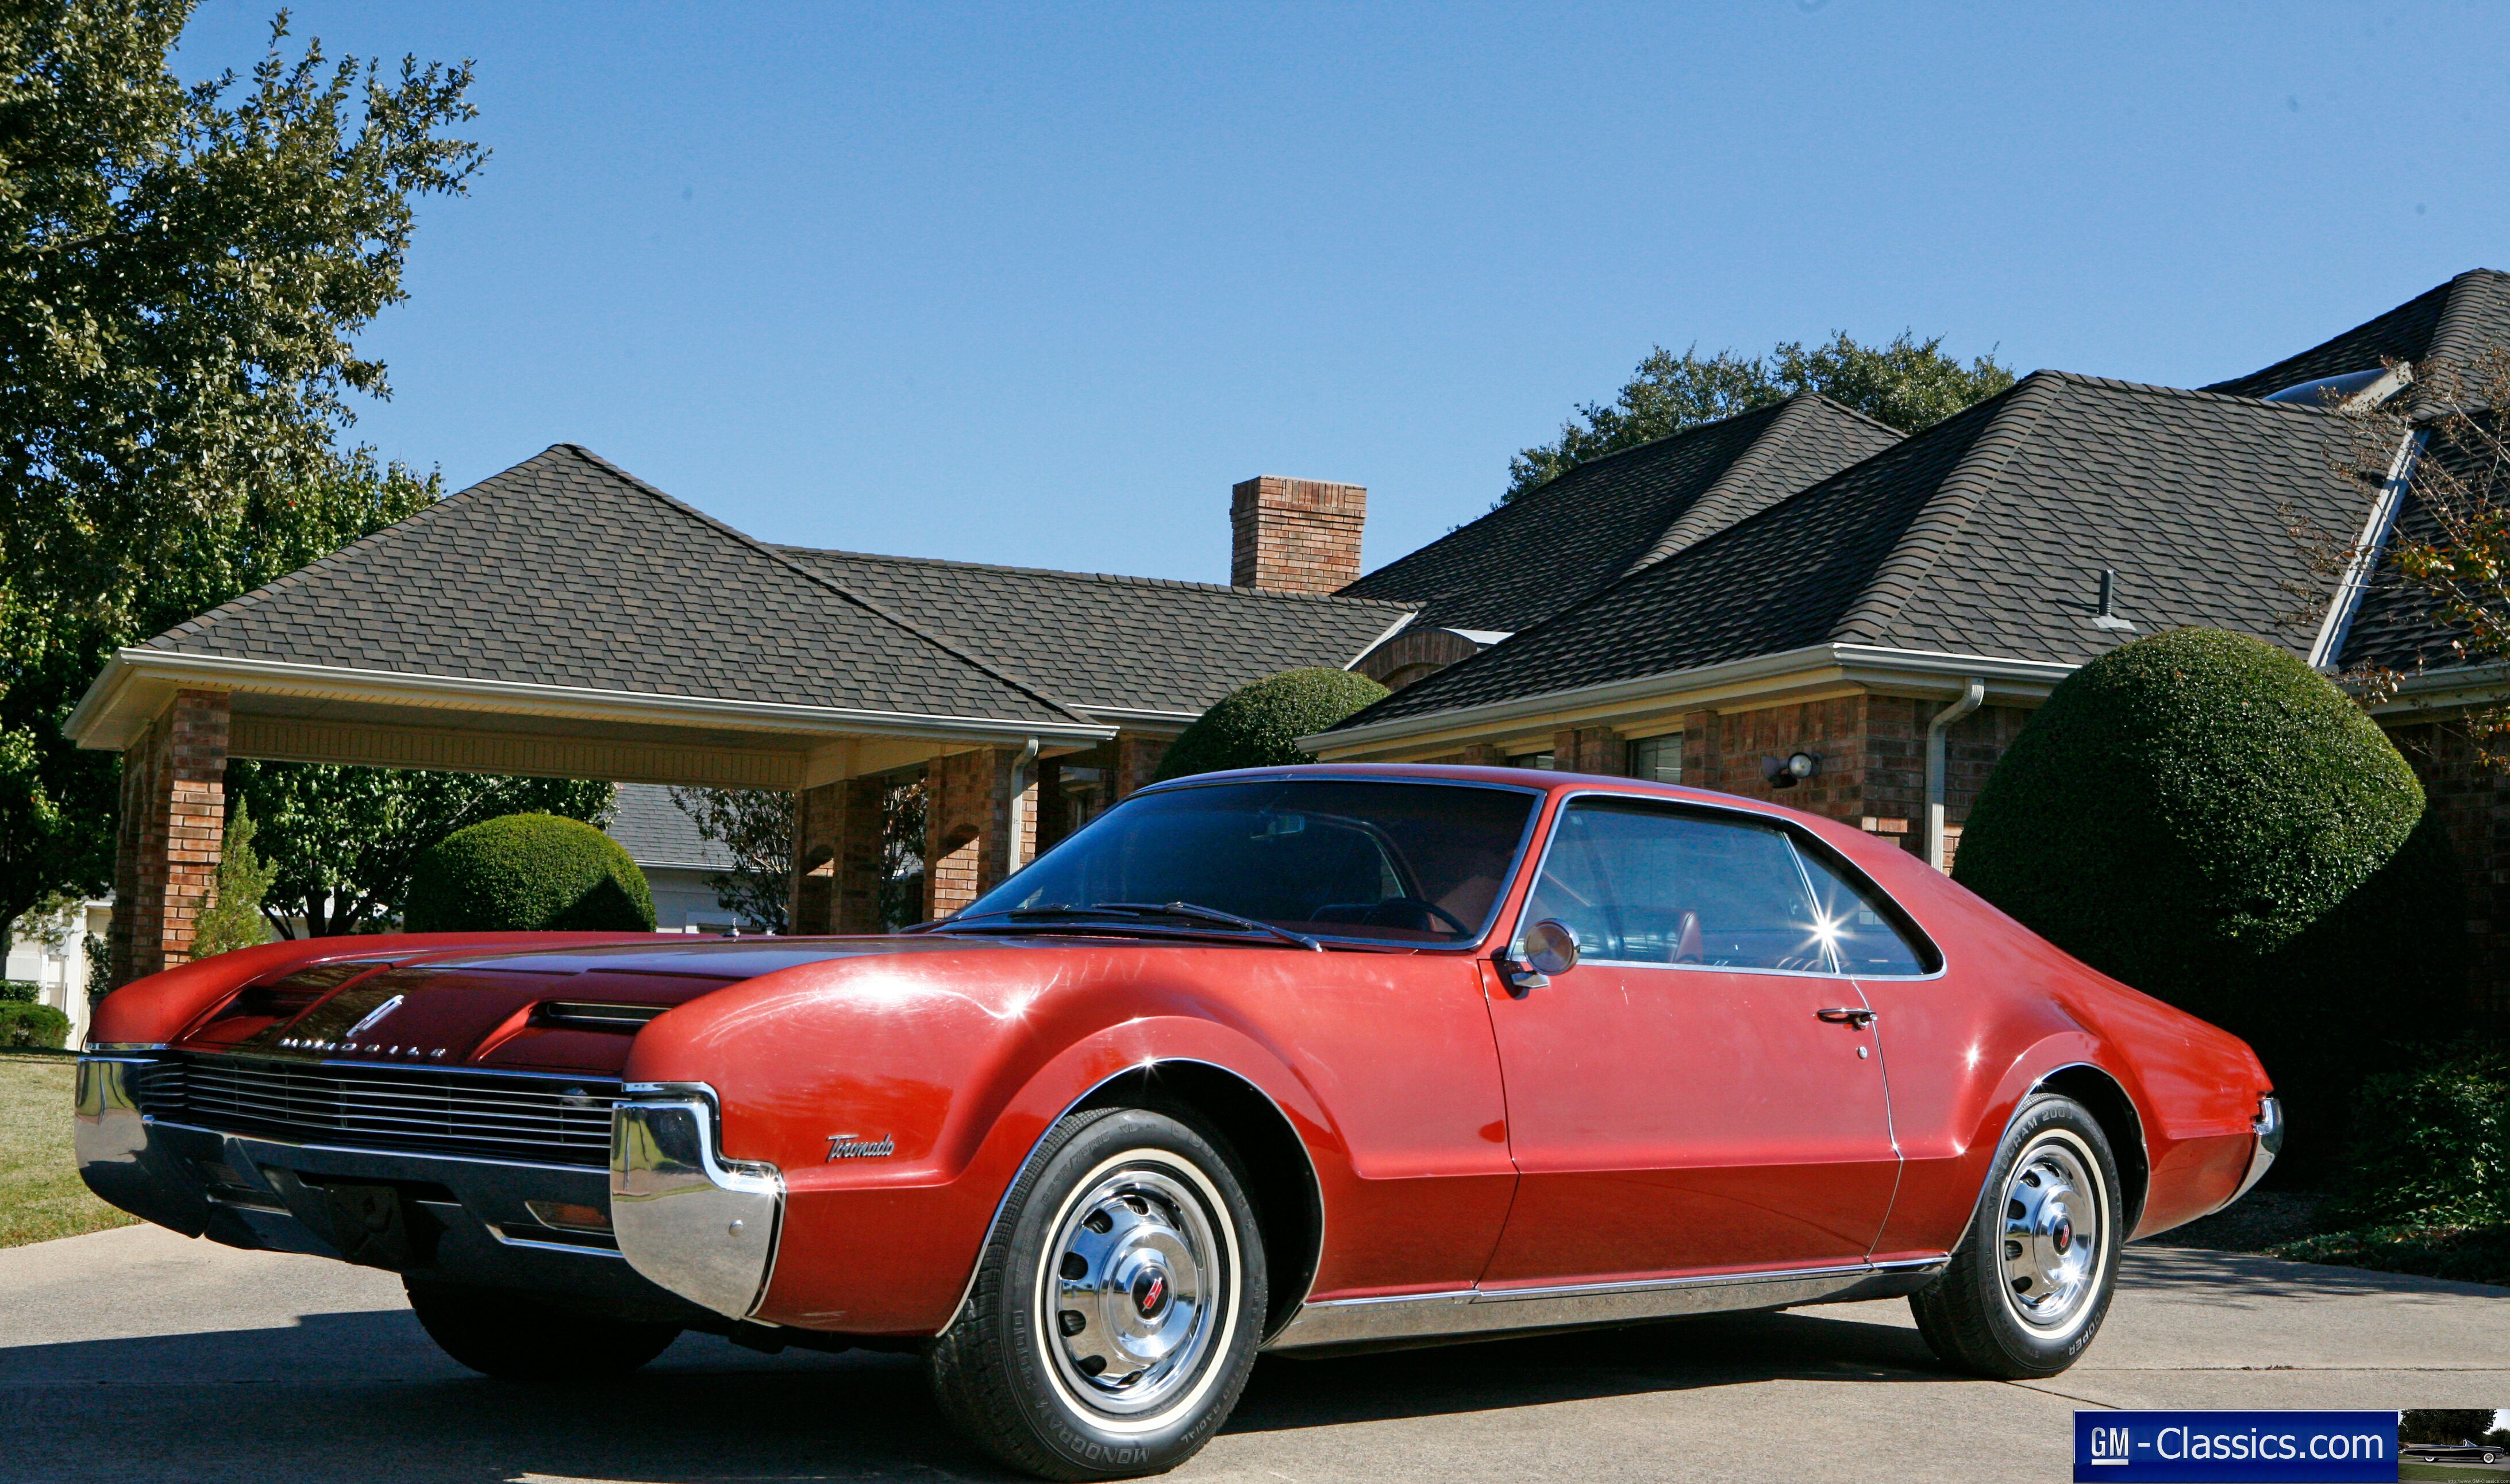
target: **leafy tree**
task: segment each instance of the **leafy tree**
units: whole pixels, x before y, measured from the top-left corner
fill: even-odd
[[[788,932],[793,844],[793,796],[777,790],[672,788],[673,802],[695,822],[703,838],[725,846],[735,857],[735,870],[709,878],[720,905],[738,915],[744,930],[778,933]],[[924,916],[921,881],[926,794],[919,778],[886,783],[883,793],[881,921],[889,927],[916,922]]]
[[[110,881],[114,760],[69,746],[59,724],[113,649],[239,592],[434,494],[404,471],[333,451],[353,395],[385,396],[385,369],[351,344],[378,311],[398,300],[416,197],[460,192],[486,151],[443,133],[472,118],[469,67],[328,60],[317,42],[288,57],[284,15],[252,75],[183,84],[168,61],[192,8],[181,0],[39,0],[0,10],[0,925],[56,892],[95,894]]]
[[[490,818],[514,814],[557,815],[597,824],[607,822],[617,792],[609,783],[361,767],[237,760],[228,766],[228,795],[247,804],[258,822],[258,841],[275,875],[262,912],[281,936],[295,936],[291,916],[301,915],[311,937],[380,930],[399,915],[417,857],[456,831]]]
[[[214,900],[197,922],[192,954],[197,959],[266,942],[270,936],[262,916],[262,901],[277,871],[263,862],[251,846],[256,830],[247,802],[239,797],[230,808],[223,842]]]
[[[789,931],[795,795],[781,790],[674,787],[669,791],[674,804],[693,820],[703,838],[725,847],[735,858],[734,870],[708,878],[721,906],[737,915],[744,931],[780,933]]]
[[[1866,346],[1836,330],[1831,340],[1808,348],[1800,342],[1781,343],[1767,358],[1746,358],[1730,349],[1703,360],[1693,347],[1677,357],[1658,346],[1641,363],[1612,404],[1582,404],[1553,443],[1521,450],[1513,459],[1503,504],[1588,460],[1667,437],[1690,427],[1730,417],[1807,391],[1820,393],[1904,432],[1914,432],[2012,386],[2014,374],[1986,355],[1964,364],[1940,351],[1941,336],[1920,341],[1906,330],[1883,346]]]
[[[2480,1439],[2493,1427],[2494,1409],[2414,1409],[2401,1413],[2399,1439],[2401,1443],[2432,1443],[2454,1444]]]

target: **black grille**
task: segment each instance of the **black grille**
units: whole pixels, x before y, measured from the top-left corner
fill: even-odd
[[[609,1158],[611,1110],[622,1091],[618,1081],[563,1079],[391,1066],[303,1065],[202,1054],[153,1066],[140,1073],[134,1089],[143,1110],[155,1117],[218,1130],[308,1142],[593,1166],[605,1165]]]

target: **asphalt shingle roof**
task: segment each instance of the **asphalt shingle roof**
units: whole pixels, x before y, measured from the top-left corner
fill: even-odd
[[[780,547],[779,553],[969,651],[992,657],[1073,706],[1200,712],[1239,686],[1289,667],[1347,667],[1412,610],[1406,604],[1343,596],[1302,594],[1194,583]]]
[[[884,612],[577,446],[563,443],[310,565],[147,641],[150,649],[373,670],[874,711],[1052,723],[1083,720],[1029,682]]]
[[[729,850],[719,843],[707,840],[700,832],[694,819],[671,799],[671,790],[665,785],[626,783],[617,786],[614,816],[604,832],[626,849],[639,867],[674,867],[730,871],[736,862]]]
[[[2258,397],[2319,378],[2372,368],[2388,361],[2430,362],[2464,372],[2485,349],[2510,345],[2510,274],[2481,269],[2465,272],[2422,294],[2327,341],[2247,375],[2212,384],[2203,390],[2244,397]]]
[[[1576,604],[1631,571],[1673,555],[1805,487],[1891,445],[1901,434],[1817,394],[1806,394],[1588,462],[1342,590],[1344,594],[1421,603],[1423,624],[1470,630],[1521,631]]]
[[[1345,727],[1528,697],[1832,642],[2078,663],[2138,634],[2188,624],[2232,628],[2306,651],[2316,615],[2282,585],[2305,568],[2287,510],[2337,530],[2359,524],[2361,494],[2333,468],[2350,428],[2325,411],[2044,371],[1675,555],[1626,577],[1578,606],[1388,697],[1344,723]],[[2098,569],[2118,572],[2116,611],[2132,631],[2095,625]]]

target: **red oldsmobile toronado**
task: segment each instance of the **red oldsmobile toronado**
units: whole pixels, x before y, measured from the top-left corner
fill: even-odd
[[[424,1328],[459,1362],[501,1378],[584,1379],[641,1366],[686,1328],[764,1347],[912,1349],[957,1425],[1008,1465],[1068,1480],[1160,1472],[1192,1455],[1227,1418],[1257,1357],[1906,1294],[1925,1341],[1947,1363],[1994,1377],[2046,1377],[2073,1363],[2103,1323],[2125,1241],[2221,1209],[2261,1178],[2283,1137],[2267,1077],[2241,1041],[2084,967],[1892,845],[1833,821],[1715,793],[1621,779],[1426,766],[1334,766],[1207,775],[1141,790],[954,917],[881,937],[702,939],[583,934],[339,937],[265,945],[165,971],[106,998],[79,1074],[77,1153],[97,1195],[157,1224],[243,1247],[316,1253],[399,1271]]]

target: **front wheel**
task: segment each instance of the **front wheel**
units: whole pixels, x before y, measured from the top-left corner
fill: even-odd
[[[1910,1299],[1921,1336],[1941,1360],[1984,1376],[2009,1380],[2050,1377],[2071,1367],[2094,1339],[2109,1308],[2125,1237],[2116,1162],[2101,1126],[2082,1106],[2061,1095],[2039,1094],[2027,1099],[2009,1126],[1966,1235],[1939,1281]]]
[[[1106,1479],[1165,1471],[1197,1453],[1231,1412],[1251,1369],[1266,1312],[1266,1260],[1242,1179],[1223,1138],[1181,1110],[1095,1109],[1068,1117],[1050,1130],[1011,1190],[960,1316],[928,1350],[928,1369],[940,1405],[964,1433],[1006,1465],[1057,1480]]]
[[[657,1357],[681,1332],[675,1325],[586,1316],[555,1309],[523,1293],[403,1279],[410,1306],[423,1328],[447,1355],[472,1370],[504,1380],[539,1383],[582,1382],[627,1375]]]

